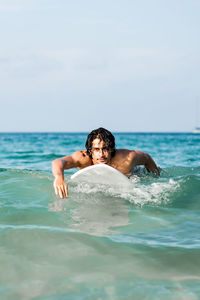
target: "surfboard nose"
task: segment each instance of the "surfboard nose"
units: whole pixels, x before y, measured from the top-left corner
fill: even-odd
[[[109,166],[105,164],[95,164],[97,165],[90,166],[80,170],[71,176],[71,179],[76,182],[84,182],[94,184],[105,184],[110,185],[127,187],[131,187],[132,185],[131,181],[124,175],[120,172],[112,167]]]

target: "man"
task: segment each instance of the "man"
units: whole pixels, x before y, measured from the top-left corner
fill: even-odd
[[[154,161],[149,154],[137,150],[115,149],[115,139],[111,132],[103,128],[99,128],[94,130],[88,135],[86,143],[86,150],[75,151],[72,155],[57,159],[52,162],[52,172],[55,177],[54,184],[55,193],[62,198],[68,197],[68,189],[67,185],[64,180],[64,170],[66,169],[77,168],[82,169],[89,166],[97,164],[106,164],[118,170],[122,173],[128,177],[132,174],[133,168],[138,165],[144,165],[148,172],[151,172],[159,176],[159,170]]]

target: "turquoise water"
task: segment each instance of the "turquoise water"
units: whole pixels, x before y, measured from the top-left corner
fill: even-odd
[[[56,158],[83,149],[87,133],[0,133],[0,268],[0,299],[37,299],[54,300],[77,299],[180,299],[200,299],[200,135],[188,134],[153,134],[115,133],[117,148],[138,149],[150,153],[156,162],[163,170],[160,178],[144,174],[132,177],[132,191],[115,191],[112,187],[75,184],[70,181],[70,175],[77,170],[69,170],[64,173],[69,186],[69,198],[61,200],[54,193],[52,184],[51,161]]]

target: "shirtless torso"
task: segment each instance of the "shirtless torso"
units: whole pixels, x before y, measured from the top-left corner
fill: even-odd
[[[63,198],[68,196],[68,188],[66,183],[64,180],[64,170],[66,169],[77,168],[82,169],[89,166],[96,164],[106,164],[116,169],[128,177],[130,176],[134,167],[138,165],[144,165],[148,172],[152,172],[159,175],[159,171],[155,163],[149,154],[142,152],[137,150],[133,151],[125,149],[116,149],[113,156],[111,150],[107,146],[105,142],[97,138],[92,141],[92,147],[89,155],[87,150],[82,150],[74,152],[72,155],[57,159],[52,162],[52,171],[55,177],[54,184],[55,194]]]
[[[112,167],[116,169],[128,177],[132,174],[132,170],[136,165],[144,165],[145,161],[144,163],[145,157],[144,159],[143,155],[149,155],[140,151],[132,151],[125,149],[117,149],[115,153],[115,156],[110,158],[110,160],[107,164]],[[72,154],[72,159],[75,164],[76,161],[77,165],[77,168],[80,169],[90,166],[94,164],[92,159],[88,155],[86,150],[82,150],[76,152]],[[65,166],[65,158],[62,158],[64,164]]]

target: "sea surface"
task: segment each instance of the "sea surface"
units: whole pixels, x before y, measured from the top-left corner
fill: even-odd
[[[109,186],[72,183],[70,177],[77,169],[65,170],[65,179],[69,186],[69,198],[61,199],[54,194],[51,167],[52,160],[67,155],[84,148],[87,133],[0,133],[0,299],[19,300],[27,299],[42,300],[90,299],[137,300],[163,300],[174,299],[195,300],[200,299],[200,135],[187,133],[115,133],[117,148],[135,149],[148,152],[162,170],[159,178],[149,174],[132,175],[132,189],[128,191],[121,191]]]

